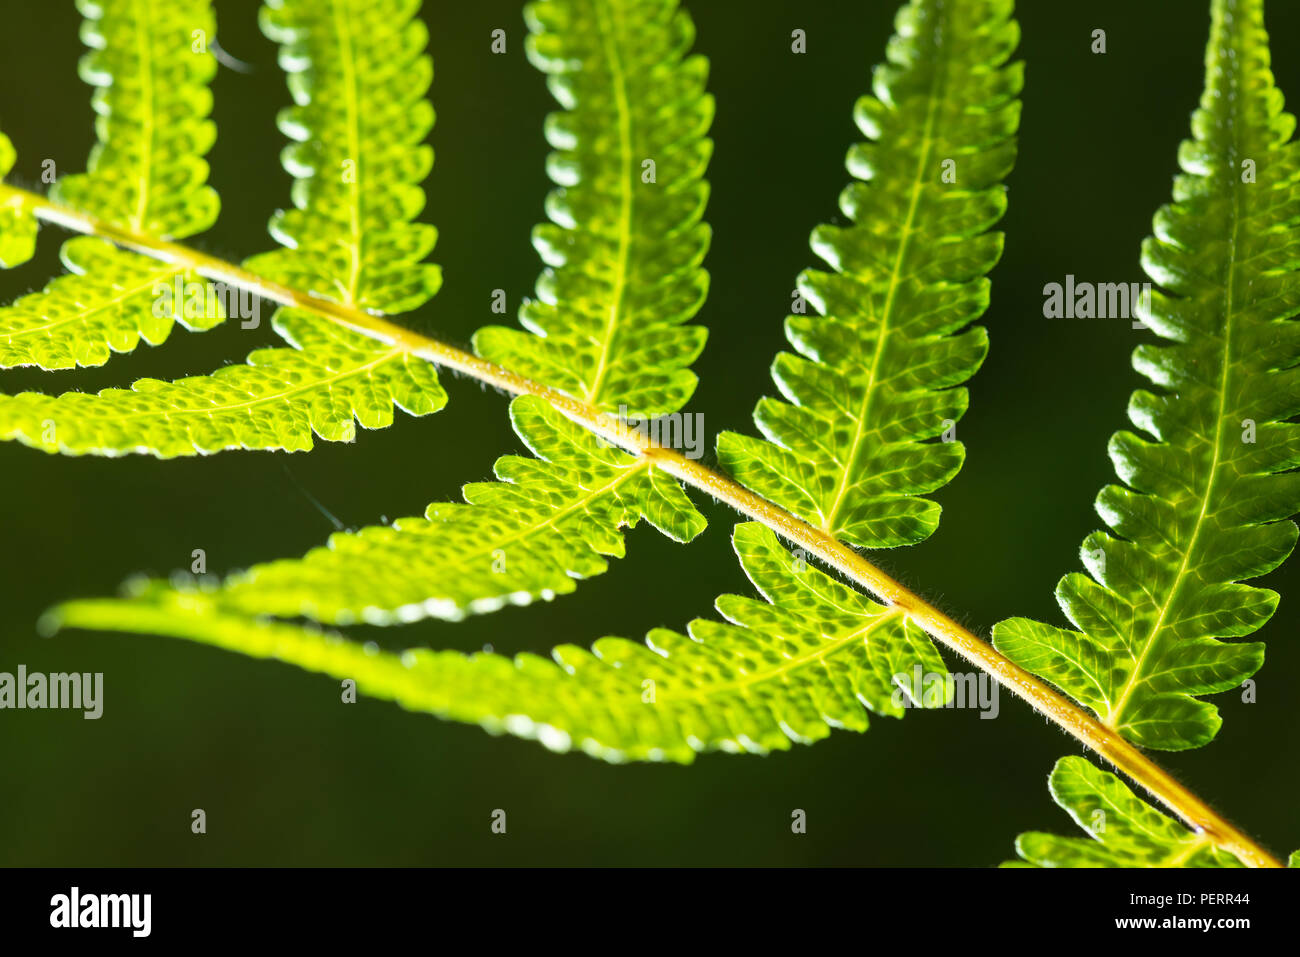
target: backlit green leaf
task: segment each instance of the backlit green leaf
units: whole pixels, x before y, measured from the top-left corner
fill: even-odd
[[[161,458],[214,452],[229,448],[306,450],[313,446],[313,434],[332,441],[352,441],[356,422],[367,428],[382,428],[392,424],[394,403],[415,416],[437,411],[447,401],[430,364],[306,312],[280,309],[273,322],[291,347],[255,350],[244,364],[223,367],[211,375],[170,381],[139,379],[130,390],[108,389],[96,394],[72,392],[53,397],[29,392],[0,397],[0,438],[13,438],[51,453],[110,455],[145,452]]]
[[[966,328],[989,304],[989,272],[1002,251],[1002,235],[988,230],[1001,218],[1007,202],[1001,182],[1014,165],[1023,64],[1006,64],[1020,37],[1010,0],[915,0],[900,10],[886,64],[875,69],[873,95],[859,99],[854,118],[868,141],[850,149],[847,168],[858,179],[841,194],[840,207],[853,225],[817,227],[811,246],[835,271],[808,270],[799,276],[796,314],[786,319],[786,336],[799,354],[779,353],[771,370],[785,401],[764,397],[755,410],[755,422],[768,441],[728,432],[719,436],[718,459],[738,480],[817,527],[849,543],[873,548],[908,544],[927,538],[938,525],[940,506],[921,496],[943,486],[959,471],[965,453],[953,430],[968,405],[963,383],[978,369],[988,348],[983,327]],[[802,301],[810,302],[821,315],[803,315]]]
[[[1196,697],[1236,688],[1262,665],[1263,644],[1219,641],[1253,634],[1270,618],[1279,599],[1275,592],[1238,583],[1280,566],[1294,548],[1298,529],[1289,519],[1300,506],[1300,439],[1300,425],[1286,421],[1300,411],[1300,280],[1295,271],[1300,241],[1300,155],[1290,140],[1295,125],[1273,83],[1260,0],[1214,0],[1205,92],[1181,150],[1173,203],[1160,209],[1142,252],[1143,266],[1157,285],[1144,322],[1168,344],[1138,346],[1132,362],[1158,389],[1133,393],[1128,417],[1146,436],[1122,430],[1111,438],[1109,454],[1124,485],[1108,485],[1097,497],[1096,508],[1114,534],[1098,531],[1086,538],[1080,551],[1089,575],[1069,573],[1057,585],[1057,600],[1077,631],[1019,618],[998,624],[993,636],[999,651],[1094,709],[1105,724],[1144,747],[1176,750],[1201,746],[1213,738],[1222,722],[1215,706]]]
[[[96,89],[92,99],[98,141],[91,154],[88,172],[59,178],[50,192],[53,199],[114,226],[156,238],[186,237],[208,229],[216,219],[220,201],[207,182],[208,166],[204,158],[215,138],[209,87],[216,65],[209,48],[216,35],[209,0],[78,0],[84,18],[82,38],[92,50],[81,59],[81,77]],[[135,253],[113,248],[105,241],[81,236],[65,242],[60,256],[71,274],[54,279],[45,289],[0,310],[0,368],[23,365],[54,369],[101,365],[113,354],[133,351],[142,340],[156,346],[166,338],[177,319],[193,331],[210,328],[224,317],[216,296],[204,295],[200,307],[187,313],[180,300],[161,296],[179,280],[182,288],[204,282],[196,273]],[[0,210],[0,260],[11,267],[31,257],[36,239],[36,220],[14,194]],[[12,167],[13,147],[0,141],[0,177]]]
[[[696,619],[686,634],[655,628],[644,644],[607,636],[587,650],[570,644],[556,648],[550,660],[526,653],[515,657],[417,649],[397,655],[308,628],[228,612],[204,594],[183,594],[159,585],[143,587],[132,599],[70,602],[52,612],[45,626],[146,632],[185,638],[257,657],[270,657],[341,679],[354,679],[361,694],[397,702],[406,708],[537,740],[556,751],[578,749],[607,760],[691,761],[696,753],[715,750],[760,753],[826,738],[832,728],[867,729],[867,711],[901,717],[907,694],[895,675],[946,674],[942,661],[922,631],[903,616],[847,588],[785,551],[767,527],[750,522],[737,527],[734,543],[746,572],[766,601],[725,594],[716,603],[727,623]],[[947,687],[921,704],[937,708],[949,701]]]
[[[419,184],[428,176],[433,162],[432,149],[423,143],[434,123],[434,110],[426,96],[434,71],[427,52],[428,30],[416,16],[420,0],[267,0],[261,15],[262,32],[280,45],[279,63],[286,73],[293,104],[278,115],[279,129],[294,142],[282,151],[283,166],[294,176],[293,209],[276,213],[269,224],[270,234],[286,248],[251,257],[245,267],[281,284],[370,312],[401,313],[420,307],[436,293],[442,281],[439,266],[423,262],[435,244],[437,233],[432,225],[411,222],[424,210],[425,194]]]
[[[299,559],[271,562],[230,577],[218,592],[205,587],[206,601],[222,610],[287,617],[303,616],[330,623],[393,624],[430,616],[452,619],[574,591],[576,580],[604,572],[607,557],[624,555],[623,527],[633,527],[643,518],[677,541],[692,540],[706,525],[675,480],[651,466],[649,462],[608,446],[537,397],[522,396],[512,402],[511,417],[518,434],[537,457],[505,456],[496,463],[497,482],[470,483],[464,489],[466,504],[433,503],[422,518],[404,517],[390,524],[332,536],[328,544]]]
[[[216,35],[210,0],[76,0],[84,19],[81,39],[92,49],[80,61],[81,78],[96,89],[92,99],[98,142],[91,153],[87,173],[63,177],[55,183],[51,196],[60,202],[136,232],[170,239],[203,233],[215,221],[220,205],[215,191],[205,184],[209,169],[204,157],[215,141],[215,127],[209,118],[213,100],[208,86],[217,68],[210,47]]]
[[[209,329],[223,319],[222,297],[200,276],[159,260],[122,250],[105,241],[90,237],[77,237],[65,242],[60,252],[68,273],[51,281],[44,291],[26,296],[0,311],[0,368],[33,365],[49,370],[104,365],[113,354],[133,351],[142,339],[155,346],[166,339],[177,320],[190,330]]]
[[[1071,756],[1058,761],[1050,777],[1049,788],[1056,803],[1067,811],[1090,838],[1068,838],[1040,832],[1021,833],[1015,844],[1018,855],[1029,864],[1046,867],[1238,868],[1244,866],[1236,857],[1217,848],[1209,837],[1195,833],[1155,809],[1135,795],[1116,775],[1100,770],[1083,757]]]
[[[418,263],[433,245],[433,227],[408,222],[423,208],[422,180],[432,163],[423,139],[432,124],[432,109],[425,97],[432,71],[424,25],[413,18],[418,1],[271,0],[263,14],[264,30],[282,43],[281,57],[296,104],[281,114],[281,127],[297,141],[283,156],[295,177],[295,210],[275,216],[271,232],[294,249],[255,257],[247,265],[274,281],[366,310],[402,311],[423,304],[438,288],[438,267]],[[394,403],[415,415],[438,411],[447,400],[431,364],[300,309],[279,309],[271,322],[292,348],[256,350],[246,364],[172,382],[149,379],[94,394],[0,396],[0,437],[70,454],[178,456],[235,448],[301,450],[312,448],[313,436],[350,442],[357,422],[370,429],[392,424]],[[83,75],[98,87],[101,144],[87,177],[62,180],[56,198],[129,228],[158,235],[182,235],[205,227],[209,188],[187,190],[207,173],[201,156],[211,144],[210,95],[201,82],[211,77],[211,17],[207,5],[188,0],[160,13],[154,0],[85,2],[88,41],[96,48],[83,62]],[[220,290],[188,272],[84,238],[71,241],[64,259],[84,276],[65,277],[0,313],[0,364],[38,364],[52,369],[103,363],[114,352],[164,340],[175,318],[202,329],[220,319]],[[190,286],[198,287],[201,308],[192,316],[187,310]],[[187,57],[209,65],[200,69],[174,52],[183,38]]]
[[[695,36],[692,21],[674,0],[545,0],[527,6],[529,59],[547,74],[551,92],[565,109],[546,118],[546,137],[556,151],[548,158],[548,173],[557,186],[546,199],[549,223],[537,226],[532,241],[548,267],[537,282],[537,299],[525,302],[518,316],[528,332],[500,327],[481,328],[473,342],[479,354],[607,412],[648,419],[680,409],[694,391],[697,377],[688,368],[705,345],[706,329],[687,324],[705,300],[709,276],[700,266],[709,245],[710,229],[702,220],[709,189],[703,177],[713,146],[706,137],[715,106],[705,91],[708,64],[703,56],[686,56]]]

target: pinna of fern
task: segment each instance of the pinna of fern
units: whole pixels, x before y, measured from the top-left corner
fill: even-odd
[[[1099,531],[1086,539],[1081,552],[1092,577],[1076,573],[1062,579],[1055,594],[1076,632],[1021,618],[995,626],[994,645],[1011,659],[1048,679],[1097,713],[1105,725],[1146,747],[1174,750],[1202,746],[1214,737],[1221,723],[1216,707],[1196,696],[1235,688],[1263,663],[1263,644],[1220,641],[1249,635],[1263,626],[1277,606],[1277,593],[1238,583],[1278,567],[1293,551],[1298,529],[1289,519],[1300,507],[1295,468],[1300,426],[1285,421],[1300,411],[1300,334],[1294,318],[1300,311],[1300,277],[1295,269],[1300,183],[1293,118],[1282,110],[1282,96],[1273,84],[1261,0],[1212,0],[1204,94],[1192,120],[1192,138],[1181,145],[1173,204],[1161,208],[1142,250],[1143,267],[1160,287],[1143,317],[1148,328],[1172,344],[1138,346],[1132,364],[1164,392],[1134,392],[1128,416],[1155,441],[1122,431],[1110,440],[1111,459],[1127,486],[1110,485],[1099,494],[1096,508],[1119,538]],[[1240,866],[1206,834],[1187,831],[1138,801],[1122,782],[1075,757],[1060,761],[1049,780],[1053,796],[1091,838],[1066,839],[1038,833],[1022,834],[1015,845],[1023,861],[1044,866]]]
[[[1265,625],[1279,602],[1276,592],[1239,583],[1274,570],[1293,552],[1298,530],[1290,518],[1300,506],[1300,427],[1288,420],[1300,410],[1300,282],[1295,255],[1300,245],[1300,154],[1291,138],[1295,124],[1273,82],[1261,0],[1213,0],[1204,94],[1192,120],[1192,137],[1181,145],[1173,203],[1161,208],[1142,250],[1142,264],[1157,286],[1144,321],[1167,344],[1138,346],[1132,364],[1158,388],[1133,393],[1128,416],[1149,438],[1125,430],[1112,437],[1108,452],[1124,485],[1108,485],[1097,497],[1096,508],[1113,533],[1094,532],[1080,549],[1090,576],[1074,572],[1063,577],[1055,594],[1074,631],[1020,618],[1004,621],[994,629],[994,643],[1006,656],[1061,687],[1124,736],[1144,747],[1175,750],[1201,746],[1213,738],[1222,722],[1216,707],[1198,696],[1232,689],[1254,674],[1263,663],[1263,643],[1219,640],[1249,636]]]
[[[919,542],[937,528],[940,507],[922,496],[949,482],[963,463],[964,447],[949,434],[968,406],[964,383],[985,359],[989,340],[984,328],[968,326],[988,308],[991,270],[1002,252],[1002,234],[990,230],[1006,210],[1005,178],[1014,163],[1024,64],[1007,62],[1020,37],[1009,0],[905,4],[898,14],[888,62],[875,68],[872,94],[858,100],[853,117],[867,141],[850,149],[847,168],[857,178],[842,193],[839,206],[854,225],[817,227],[810,244],[834,271],[806,270],[798,279],[798,291],[821,315],[790,315],[785,334],[798,353],[780,353],[771,370],[785,401],[764,397],[755,409],[755,421],[768,441],[728,432],[718,438],[718,459],[738,480],[811,524],[852,545],[876,548]]]
[[[763,752],[824,738],[832,727],[866,730],[866,710],[900,717],[906,705],[943,706],[947,693],[904,700],[893,680],[896,674],[943,673],[943,663],[926,635],[903,615],[853,591],[782,549],[771,531],[757,522],[738,525],[733,541],[744,570],[767,601],[724,594],[716,605],[729,624],[706,620],[691,622],[688,635],[657,628],[643,644],[607,636],[588,650],[568,644],[554,649],[553,658],[413,649],[398,655],[369,648],[338,635],[230,611],[203,593],[178,592],[161,583],[142,583],[130,600],[75,600],[54,611],[45,626],[155,632],[279,660],[334,677],[355,679],[359,692],[449,719],[478,723],[490,730],[534,738],[555,751],[578,749],[609,761],[648,760],[691,761],[698,751]]]
[[[689,323],[708,295],[708,273],[700,267],[712,235],[703,217],[709,189],[703,176],[713,149],[707,134],[714,112],[713,98],[704,91],[709,64],[703,55],[686,55],[695,39],[693,21],[675,0],[615,4],[604,0],[551,1],[526,5],[528,58],[547,75],[549,89],[564,109],[547,116],[544,134],[555,151],[547,159],[547,172],[556,185],[545,201],[549,222],[534,229],[533,242],[547,266],[537,282],[537,298],[524,303],[518,317],[528,332],[490,325],[476,332],[473,345],[477,354],[562,391],[601,411],[646,420],[679,411],[694,391],[697,377],[688,368],[704,348],[706,329]]]
[[[1117,776],[1099,769],[1082,757],[1072,756],[1058,761],[1049,778],[1049,789],[1053,798],[1089,836],[1066,838],[1039,832],[1027,832],[1017,837],[1016,848],[1020,860],[1007,862],[1004,866],[1078,867],[1239,868],[1245,866],[1237,857],[1217,847],[1209,836],[1192,831],[1158,811],[1136,796]]]

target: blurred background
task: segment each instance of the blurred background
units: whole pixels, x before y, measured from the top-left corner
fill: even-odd
[[[351,528],[420,512],[429,501],[457,499],[461,483],[488,478],[497,455],[519,450],[502,396],[444,374],[452,402],[444,412],[303,454],[235,453],[171,462],[52,457],[10,442],[0,446],[0,671],[103,671],[106,710],[97,722],[70,711],[0,711],[0,863],[8,865],[832,864],[986,866],[1010,857],[1019,830],[1075,828],[1044,787],[1054,760],[1079,749],[1061,732],[1005,693],[996,721],[959,709],[872,720],[872,729],[765,757],[705,755],[692,766],[612,766],[370,701],[341,705],[337,681],[175,640],[75,632],[39,639],[33,623],[61,598],[111,594],[129,574],[187,568],[197,547],[215,573],[306,551],[334,530],[304,490]],[[1200,91],[1208,4],[1201,0],[1029,2],[1020,9],[1027,74],[1019,165],[1009,180],[1006,253],[994,273],[990,357],[971,385],[971,410],[958,427],[969,461],[939,499],[945,518],[923,546],[874,554],[872,559],[981,635],[1011,614],[1063,622],[1051,592],[1098,521],[1091,500],[1114,475],[1104,450],[1139,379],[1128,356],[1147,335],[1124,321],[1044,319],[1042,286],[1071,274],[1091,282],[1141,281],[1137,250],[1158,205],[1168,200],[1178,145]],[[797,271],[815,264],[806,237],[818,222],[837,222],[845,150],[859,137],[850,116],[891,31],[895,2],[700,2],[690,3],[717,101],[710,210],[712,294],[697,320],[711,329],[690,411],[704,412],[707,431],[750,430],[753,402],[774,391],[767,374]],[[460,346],[489,321],[491,289],[508,291],[511,316],[541,267],[528,239],[545,195],[543,115],[555,106],[522,52],[523,18],[516,2],[425,3],[435,61],[436,157],[425,218],[438,226],[444,289],[408,323]],[[545,652],[554,644],[684,625],[723,591],[751,592],[729,548],[735,515],[695,495],[711,526],[693,546],[678,546],[647,526],[628,534],[628,557],[558,601],[468,621],[352,631],[386,645]],[[1269,644],[1255,705],[1233,693],[1215,696],[1226,723],[1212,746],[1159,760],[1280,855],[1300,845],[1294,795],[1300,779],[1294,676],[1300,672],[1300,585],[1295,561],[1263,582],[1284,593],[1280,610],[1259,636]],[[214,85],[219,139],[209,158],[223,214],[197,247],[235,260],[270,247],[265,220],[289,199],[274,113],[289,100],[272,44],[258,33],[253,0],[219,0],[220,44],[252,71],[221,70]],[[78,17],[71,3],[0,2],[0,125],[19,151],[16,181],[31,186],[49,157],[61,172],[81,171],[93,140],[88,88],[77,79]],[[276,341],[267,322],[253,332],[230,323],[202,335],[184,333],[91,371],[0,373],[0,391],[92,389],[202,373]],[[1274,1],[1268,12],[1279,86],[1300,99],[1300,6]],[[60,230],[44,228],[37,259],[0,277],[0,300],[8,302],[56,275]],[[208,834],[190,833],[191,809],[206,810]],[[488,52],[495,28],[507,30],[508,54]],[[489,831],[494,808],[508,811],[508,834]],[[808,834],[790,833],[793,808],[807,811]],[[794,28],[807,31],[807,54],[790,53]],[[1091,54],[1092,30],[1106,30],[1107,53]]]

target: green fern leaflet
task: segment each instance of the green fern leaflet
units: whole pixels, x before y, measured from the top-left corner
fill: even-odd
[[[281,309],[274,318],[275,329],[291,347],[255,350],[244,364],[227,366],[210,375],[168,382],[141,378],[129,389],[109,389],[96,394],[72,392],[55,397],[30,392],[0,399],[0,438],[13,438],[52,453],[110,455],[145,453],[162,458],[212,453],[232,448],[298,451],[312,448],[315,435],[330,441],[352,441],[356,422],[372,430],[392,425],[394,404],[413,415],[431,414],[444,406],[447,398],[431,365],[396,348],[377,349],[375,341],[307,312]]]
[[[750,522],[737,527],[734,544],[745,571],[766,601],[725,594],[716,604],[727,623],[697,619],[687,635],[656,628],[642,645],[619,638],[601,638],[589,651],[569,644],[555,649],[552,661],[526,654],[515,657],[418,649],[395,655],[303,627],[230,614],[201,594],[183,595],[160,585],[145,586],[130,600],[72,602],[53,611],[44,626],[149,632],[193,640],[257,657],[270,657],[341,679],[354,679],[359,692],[416,710],[538,740],[553,750],[579,749],[606,760],[691,760],[696,753],[713,750],[762,753],[824,738],[833,727],[865,731],[868,711],[899,717],[907,706],[941,707],[949,700],[949,687],[912,699],[916,687],[895,683],[895,675],[947,674],[929,638],[909,619],[850,590],[787,552],[765,526]]]
[[[1029,865],[1049,867],[1238,868],[1244,866],[1235,857],[1215,847],[1207,836],[1195,834],[1138,798],[1116,775],[1100,770],[1081,756],[1061,758],[1050,775],[1049,788],[1055,800],[1091,838],[1066,838],[1034,831],[1020,835],[1016,843],[1017,854]]]
[[[423,141],[434,124],[434,111],[426,96],[432,80],[433,64],[426,52],[429,31],[416,16],[420,0],[268,0],[260,16],[264,34],[281,44],[280,59],[295,104],[279,114],[279,128],[294,141],[282,154],[283,167],[295,177],[292,195],[295,208],[275,214],[269,231],[285,248],[250,258],[245,267],[286,286],[369,311],[401,314],[427,303],[441,285],[440,268],[422,261],[437,241],[435,227],[410,221],[422,211],[426,200],[420,185],[432,167],[433,153]]]
[[[686,56],[695,36],[692,21],[674,0],[546,0],[526,6],[529,60],[548,75],[550,90],[566,110],[547,117],[546,137],[555,150],[546,168],[557,187],[547,198],[548,224],[537,226],[532,241],[548,267],[537,283],[537,299],[525,303],[518,318],[530,333],[495,326],[479,330],[473,342],[479,355],[561,390],[605,412],[649,419],[679,410],[696,388],[696,376],[687,368],[704,348],[706,329],[684,324],[697,312],[707,295],[708,275],[699,267],[709,246],[710,228],[702,221],[709,185],[702,179],[713,145],[705,137],[713,116],[713,99],[704,92],[708,65],[704,56]]]
[[[622,527],[633,527],[643,518],[677,541],[691,541],[706,525],[676,481],[637,458],[607,446],[536,397],[523,396],[511,403],[512,425],[537,458],[505,456],[496,463],[497,482],[471,483],[464,488],[466,504],[433,503],[422,518],[401,518],[391,524],[332,536],[327,546],[310,551],[304,558],[274,562],[231,576],[219,591],[205,587],[206,601],[220,611],[308,618],[331,623],[395,624],[432,616],[450,620],[574,591],[576,580],[604,572],[607,557],[624,555]]]
[[[1182,143],[1173,204],[1160,209],[1142,254],[1143,266],[1163,291],[1154,292],[1146,324],[1170,344],[1139,346],[1133,365],[1162,390],[1134,392],[1128,416],[1150,439],[1125,431],[1113,436],[1108,451],[1125,486],[1109,485],[1097,497],[1097,510],[1116,535],[1096,531],[1084,541],[1081,554],[1092,578],[1077,572],[1063,577],[1056,591],[1062,608],[1079,632],[1023,619],[1011,619],[995,627],[994,643],[1007,657],[1057,684],[1129,739],[1145,747],[1174,750],[1203,746],[1222,724],[1216,707],[1196,696],[1233,689],[1261,667],[1263,644],[1221,642],[1253,634],[1271,617],[1279,597],[1272,591],[1238,583],[1276,569],[1294,549],[1298,529],[1288,518],[1300,508],[1300,460],[1300,425],[1285,421],[1300,411],[1300,279],[1295,272],[1295,248],[1300,239],[1300,158],[1289,141],[1295,125],[1272,81],[1260,0],[1216,1],[1206,61],[1208,83],[1192,122],[1193,138]]]
[[[887,64],[876,68],[872,95],[859,99],[854,118],[869,142],[855,146],[848,155],[848,170],[858,179],[842,193],[840,206],[854,226],[817,228],[811,246],[835,271],[808,270],[799,277],[798,290],[823,316],[793,315],[786,322],[787,337],[800,354],[781,353],[773,364],[773,378],[787,401],[763,398],[754,417],[767,442],[731,432],[719,436],[718,459],[739,481],[838,539],[867,548],[915,543],[929,536],[938,524],[940,506],[920,496],[944,486],[960,469],[965,449],[951,434],[969,401],[961,384],[977,370],[987,351],[987,334],[981,326],[963,330],[988,307],[990,271],[1002,253],[1002,234],[988,231],[1006,209],[1002,181],[1014,164],[1023,64],[1006,64],[1019,39],[1010,0],[947,3],[940,0],[916,0],[900,10]]]
[[[215,140],[216,127],[208,117],[213,103],[209,85],[217,69],[209,47],[216,35],[210,0],[78,0],[77,5],[85,19],[81,38],[92,49],[80,63],[81,78],[96,89],[92,100],[98,141],[89,160],[88,172],[59,179],[52,190],[54,199],[106,221],[145,234],[171,238],[191,236],[209,228],[218,216],[219,199],[207,182],[208,166],[203,158]]]

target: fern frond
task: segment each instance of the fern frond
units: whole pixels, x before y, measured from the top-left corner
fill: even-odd
[[[84,19],[81,36],[91,50],[80,60],[81,79],[96,88],[92,99],[98,142],[91,154],[87,173],[63,177],[52,188],[53,199],[133,231],[166,238],[182,238],[209,229],[220,211],[217,194],[206,182],[208,167],[204,157],[215,141],[215,126],[209,118],[213,100],[208,86],[217,68],[209,47],[216,35],[210,0],[76,0]]]
[[[201,595],[186,595],[154,584],[130,599],[74,601],[54,610],[44,625],[153,633],[190,639],[256,657],[269,657],[341,679],[354,679],[360,692],[434,715],[538,740],[555,751],[577,749],[607,760],[663,760],[689,762],[696,753],[714,750],[761,753],[827,737],[833,727],[864,731],[869,723],[865,707],[879,714],[902,716],[907,689],[895,685],[895,675],[947,675],[943,663],[926,635],[897,610],[877,604],[789,554],[766,526],[748,522],[737,527],[733,541],[744,569],[766,602],[728,594],[718,598],[717,609],[730,623],[695,620],[686,636],[666,629],[652,630],[644,644],[617,638],[600,638],[589,651],[569,644],[555,648],[551,661],[528,653],[514,657],[418,649],[396,655],[312,629],[229,612]],[[923,706],[941,706],[949,699],[946,687],[923,697]]]
[[[30,260],[35,252],[38,224],[36,217],[24,205],[20,197],[14,196],[0,203],[0,268],[13,268]],[[0,132],[0,180],[7,176],[16,161],[16,153],[12,143],[6,135]]]
[[[208,46],[214,39],[215,24],[209,0],[78,0],[84,18],[82,38],[92,50],[81,59],[80,76],[94,88],[97,140],[85,173],[61,177],[51,190],[52,199],[118,227],[159,237],[186,237],[206,230],[216,219],[220,200],[206,181],[209,168],[204,158],[215,138],[209,85],[216,65]],[[115,248],[102,239],[76,238],[65,243],[60,256],[71,274],[53,280],[45,290],[0,310],[0,368],[32,364],[48,370],[101,365],[115,352],[132,352],[142,339],[154,346],[165,340],[177,319],[192,331],[210,328],[225,317],[211,303],[187,317],[173,299],[160,309],[158,290],[203,280],[187,269]],[[11,266],[30,257],[35,248],[36,219],[22,212],[22,198],[14,194],[0,224],[0,257]],[[12,167],[12,150],[6,139],[0,146],[0,177]]]
[[[0,309],[0,368],[31,365],[48,370],[104,365],[113,353],[132,352],[142,339],[152,345],[163,343],[177,321],[194,332],[210,328],[222,321],[225,315],[218,296],[202,295],[187,316],[184,289],[205,281],[198,275],[168,263],[117,248],[102,239],[78,236],[65,242],[59,253],[68,273],[51,281],[44,291],[22,297],[11,306]],[[183,294],[175,293],[178,280]]]
[[[433,503],[422,518],[402,518],[387,526],[369,527],[354,533],[339,533],[301,559],[275,561],[230,577],[218,591],[208,587],[186,600],[205,602],[220,611],[305,618],[338,624],[392,624],[430,617],[454,619],[574,591],[575,580],[603,573],[607,557],[624,555],[623,527],[632,528],[643,518],[677,541],[691,540],[706,526],[676,481],[641,459],[608,446],[535,396],[515,398],[510,414],[517,433],[537,458],[506,456],[496,462],[497,482],[468,483],[463,490],[467,504]]]
[[[1222,722],[1215,706],[1196,697],[1235,688],[1263,664],[1263,644],[1220,642],[1254,633],[1271,617],[1279,598],[1274,591],[1238,584],[1280,566],[1294,548],[1298,529],[1288,518],[1300,508],[1300,474],[1286,472],[1300,464],[1300,425],[1285,421],[1300,411],[1300,278],[1295,273],[1300,236],[1300,155],[1290,139],[1295,125],[1273,83],[1260,0],[1215,0],[1206,62],[1207,86],[1192,120],[1192,137],[1181,145],[1173,203],[1160,209],[1142,252],[1143,267],[1156,283],[1145,324],[1171,344],[1138,346],[1133,365],[1160,389],[1134,392],[1127,414],[1151,439],[1124,430],[1111,438],[1109,454],[1124,485],[1109,485],[1097,496],[1096,509],[1115,534],[1097,531],[1083,541],[1082,558],[1090,574],[1070,573],[1057,585],[1056,598],[1077,632],[1017,617],[995,627],[994,643],[1003,654],[1075,697],[1126,738],[1145,747],[1179,751],[1211,741]]]
[[[1006,64],[1020,37],[1010,0],[914,0],[899,11],[886,63],[875,70],[872,95],[861,98],[854,109],[857,125],[869,141],[851,148],[846,165],[856,181],[841,194],[840,209],[855,225],[817,227],[810,244],[834,271],[807,270],[798,278],[798,290],[823,316],[792,315],[786,321],[786,336],[799,354],[779,353],[771,370],[785,401],[764,397],[755,408],[755,422],[768,441],[728,432],[719,437],[718,458],[738,481],[832,535],[857,546],[886,547],[921,541],[937,527],[941,506],[920,496],[940,488],[958,472],[965,450],[957,441],[929,442],[952,428],[967,408],[967,392],[958,386],[976,372],[988,349],[983,327],[962,329],[984,312],[990,296],[987,274],[1002,253],[1002,235],[989,231],[1006,209],[1002,181],[1014,164],[1023,64]]]
[[[701,221],[709,192],[704,175],[713,145],[706,137],[714,112],[713,98],[705,93],[707,59],[686,54],[694,40],[694,25],[675,0],[545,0],[528,5],[528,57],[548,78],[549,88],[566,111],[550,114],[544,131],[555,151],[548,159],[548,173],[557,186],[547,197],[546,211],[551,222],[536,227],[532,240],[547,267],[537,283],[537,298],[523,304],[518,317],[529,333],[497,326],[480,329],[473,341],[479,355],[560,390],[602,411],[649,418],[679,410],[696,388],[697,376],[687,368],[704,348],[706,329],[687,324],[707,295],[708,275],[700,266],[710,243],[710,229]]]
[[[421,183],[432,169],[433,150],[422,142],[434,124],[434,110],[426,95],[433,77],[432,59],[425,53],[429,31],[416,16],[420,0],[267,0],[260,18],[263,33],[281,45],[279,57],[294,103],[279,114],[278,127],[294,142],[282,152],[283,167],[295,177],[292,193],[294,209],[277,212],[269,224],[270,234],[286,248],[250,257],[245,267],[282,285],[372,312],[402,313],[427,303],[442,283],[439,266],[422,262],[436,244],[436,228],[412,221],[426,205]]]
[[[1016,842],[1016,851],[1024,861],[1010,862],[1009,866],[1071,867],[1176,868],[1238,868],[1246,866],[1234,856],[1216,847],[1210,837],[1194,833],[1140,799],[1114,774],[1100,770],[1083,757],[1071,756],[1059,759],[1049,778],[1049,789],[1053,798],[1090,837],[1068,838],[1040,832],[1021,833]]]
[[[357,420],[366,428],[382,428],[392,424],[394,403],[415,416],[435,412],[447,403],[432,365],[395,347],[386,347],[306,311],[281,309],[273,319],[277,331],[292,347],[254,350],[246,364],[223,367],[212,374],[169,382],[142,378],[129,389],[108,389],[96,394],[70,392],[54,397],[31,392],[0,397],[0,439],[14,439],[49,452],[114,456],[145,452],[163,459],[233,448],[303,450],[313,447],[313,433],[330,441],[352,441]]]

